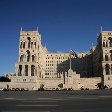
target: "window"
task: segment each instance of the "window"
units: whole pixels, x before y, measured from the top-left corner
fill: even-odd
[[[108,33],[108,35],[111,35],[111,33]]]
[[[20,58],[20,62],[23,62],[24,55],[21,55]]]
[[[105,42],[103,42],[103,47],[105,47]]]
[[[31,48],[33,48],[33,42],[31,42]]]
[[[108,80],[110,80],[110,77],[108,77]]]
[[[30,60],[30,51],[29,50],[25,51],[27,52],[27,62],[31,61]]]
[[[105,61],[108,61],[108,55],[105,55]]]
[[[28,76],[28,65],[25,65],[25,76]]]
[[[23,48],[25,48],[25,41],[23,44]]]
[[[35,60],[35,56],[33,54],[32,56],[32,62],[36,61]]]
[[[22,65],[19,65],[18,76],[22,76]]]
[[[31,76],[34,76],[35,74],[35,66],[33,65],[31,65]]]
[[[35,43],[35,49],[36,47],[36,41]]]
[[[106,75],[109,75],[110,73],[110,66],[111,65],[107,64],[105,66]]]
[[[38,46],[38,51],[39,49],[39,44]]]
[[[20,44],[20,48],[22,48],[22,41]]]
[[[30,39],[31,41],[30,37],[27,37],[28,41],[28,48],[30,48],[30,42],[31,44]]]

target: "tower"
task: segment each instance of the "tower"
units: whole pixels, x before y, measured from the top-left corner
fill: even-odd
[[[38,31],[22,31],[22,29],[20,33],[19,50],[19,55],[18,60],[16,64],[16,77],[14,81],[17,82],[37,82],[37,79],[42,78],[43,78],[44,71],[44,67],[42,66],[43,64],[41,64],[42,56],[44,52],[43,53],[41,42],[41,36]],[[44,63],[44,61],[42,62]]]
[[[101,41],[101,49],[100,49],[102,53],[101,52],[102,58],[102,81],[104,85],[105,87],[105,85],[110,88],[112,87],[112,31],[102,31],[99,36],[99,37]]]

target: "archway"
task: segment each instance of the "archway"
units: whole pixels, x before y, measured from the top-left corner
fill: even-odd
[[[110,73],[110,66],[111,65],[107,64],[106,63],[105,68],[106,75],[109,75]]]
[[[31,76],[34,76],[35,74],[35,66],[33,65],[31,65]]]

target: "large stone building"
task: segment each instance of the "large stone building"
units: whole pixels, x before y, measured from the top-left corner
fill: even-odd
[[[81,87],[86,88],[92,89],[96,89],[96,85],[101,82],[102,84],[107,86],[108,88],[112,88],[112,31],[101,31],[97,38],[97,44],[96,46],[92,46],[89,52],[77,52],[77,57],[75,56],[70,56],[70,55],[69,51],[62,53],[63,52],[58,52],[52,53],[48,51],[46,47],[42,46],[41,41],[41,36],[38,31],[23,31],[21,30],[20,34],[19,51],[19,55],[18,60],[16,64],[16,73],[13,75],[8,77],[12,78],[11,79],[11,83],[10,81],[9,86],[11,88],[25,88],[30,90],[34,90],[38,89],[43,84],[45,89],[60,89],[65,88],[80,89]]]

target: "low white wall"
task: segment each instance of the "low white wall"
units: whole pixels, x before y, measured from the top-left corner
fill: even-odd
[[[7,88],[7,84],[8,85],[12,82],[0,82],[0,89]]]
[[[97,89],[97,86],[96,85],[101,82],[101,77],[95,77],[91,78],[80,78],[80,84],[79,84],[81,88],[83,85],[83,88],[96,89]]]

